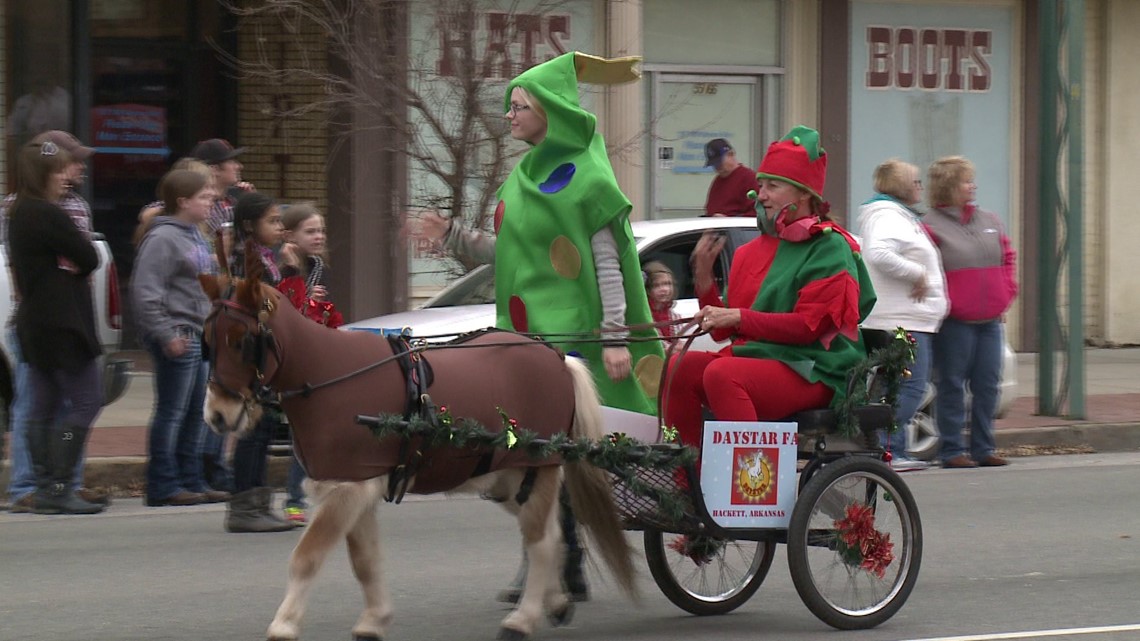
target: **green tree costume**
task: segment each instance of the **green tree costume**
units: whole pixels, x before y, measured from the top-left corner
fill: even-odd
[[[618,186],[600,134],[596,130],[596,117],[579,106],[578,82],[616,82],[635,78],[629,60],[623,65],[571,52],[532,68],[512,80],[506,92],[505,106],[509,109],[511,92],[516,86],[526,89],[541,105],[547,116],[547,136],[524,156],[498,191],[499,203],[495,216],[495,258],[497,325],[502,328],[548,335],[550,341],[569,353],[581,355],[590,366],[604,405],[654,415],[655,399],[664,359],[659,341],[631,342],[632,375],[621,381],[612,381],[605,371],[601,343],[569,341],[566,336],[601,329],[603,313],[590,238],[607,226],[616,240],[626,302],[625,324],[630,325],[652,322],[636,248],[628,219],[632,206]],[[630,332],[631,338],[656,338],[653,328]]]

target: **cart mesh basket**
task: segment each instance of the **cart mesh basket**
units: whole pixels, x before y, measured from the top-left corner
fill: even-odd
[[[678,469],[659,470],[638,466],[632,466],[618,473],[609,471],[615,503],[625,528],[629,530],[651,529],[684,534],[694,534],[703,531],[700,519],[696,516],[692,499],[687,488],[680,488],[677,483]],[[636,489],[631,486],[627,478],[636,479]],[[690,479],[693,472],[691,468],[687,471]]]

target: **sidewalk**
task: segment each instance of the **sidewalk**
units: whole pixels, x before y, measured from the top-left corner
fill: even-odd
[[[1086,405],[1088,418],[1079,421],[1036,415],[1036,354],[1018,354],[1018,396],[1005,416],[996,422],[997,440],[999,448],[1030,447],[1087,446],[1097,451],[1132,451],[1140,449],[1140,348],[1086,350]],[[135,369],[129,386],[123,397],[103,410],[91,435],[88,446],[88,484],[124,488],[141,487],[146,451],[146,429],[151,413],[153,396],[149,357],[143,352],[124,352],[122,356],[135,360]],[[283,478],[289,458],[276,458],[272,465],[273,478]]]

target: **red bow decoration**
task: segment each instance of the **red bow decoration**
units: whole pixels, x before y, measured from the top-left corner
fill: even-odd
[[[303,279],[299,276],[293,276],[282,280],[276,288],[286,295],[292,306],[297,309],[310,320],[334,329],[344,324],[343,315],[335,308],[334,304],[328,301],[316,301],[307,295],[307,287]]]

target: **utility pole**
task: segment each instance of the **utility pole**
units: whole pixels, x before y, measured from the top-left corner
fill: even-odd
[[[1086,417],[1085,398],[1083,244],[1083,69],[1085,0],[1039,0],[1041,92],[1039,178],[1041,224],[1038,242],[1039,304],[1038,414],[1082,419]],[[1063,348],[1063,370],[1059,379],[1055,372],[1056,353]]]

